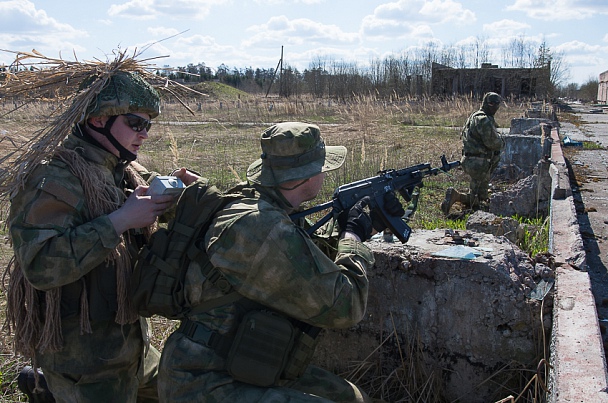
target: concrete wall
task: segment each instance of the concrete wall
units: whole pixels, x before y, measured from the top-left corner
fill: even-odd
[[[551,211],[550,250],[559,265],[556,272],[556,289],[553,314],[553,327],[551,335],[551,366],[548,401],[552,403],[581,402],[608,402],[608,382],[606,376],[606,365],[594,298],[592,294],[589,277],[586,271],[586,257],[579,229],[565,160],[561,148],[558,128],[554,128],[552,132],[553,144],[551,157],[554,162],[552,173],[553,181],[553,193]]]
[[[504,168],[511,166],[504,173],[496,172],[502,176],[507,176],[511,179],[521,179],[532,174],[534,169],[542,157],[541,138],[536,136],[516,134],[505,135],[505,148],[499,164]]]
[[[499,68],[495,65],[485,65],[480,68],[465,68],[461,69],[444,66],[433,62],[432,70],[431,91],[433,95],[439,95],[472,94],[480,96],[489,91],[495,92],[504,97],[513,96],[531,97],[535,96],[542,97],[546,95],[550,89],[550,69],[546,68]]]
[[[376,265],[369,271],[370,289],[366,319],[353,329],[346,331],[327,331],[317,351],[315,363],[343,374],[358,366],[365,368],[361,373],[361,384],[373,385],[374,380],[382,379],[386,387],[416,378],[433,383],[434,392],[440,394],[442,401],[460,401],[472,403],[496,401],[509,395],[507,387],[517,388],[517,379],[510,378],[517,371],[503,371],[504,368],[518,369],[526,365],[535,366],[540,349],[541,302],[528,296],[544,276],[551,282],[550,270],[540,268],[506,238],[474,232],[477,244],[483,252],[473,260],[433,255],[454,246],[452,239],[443,230],[415,231],[407,244],[384,242],[380,239],[369,242],[376,256]],[[547,333],[550,328],[551,294],[544,300],[544,316]],[[406,396],[385,396],[384,401],[399,401]]]
[[[494,175],[501,180],[509,180],[509,181],[522,179],[533,174],[535,168],[540,160],[545,157],[546,152],[543,148],[543,126],[550,127],[557,124],[550,119],[542,118],[517,118],[511,120],[511,125],[508,133],[503,133],[503,137],[505,141],[505,148],[501,156],[501,160],[498,168]]]
[[[608,71],[605,71],[599,75],[598,91],[597,100],[598,102],[603,103],[608,103]]]

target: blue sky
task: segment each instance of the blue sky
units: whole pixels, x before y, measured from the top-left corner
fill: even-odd
[[[131,52],[146,49],[141,58],[164,57],[153,62],[159,66],[168,65],[174,67],[202,63],[214,69],[224,62],[229,68],[275,68],[284,47],[284,63],[303,71],[316,59],[355,62],[363,68],[371,60],[409,52],[432,41],[440,46],[461,45],[481,40],[488,44],[492,56],[489,62],[502,66],[501,49],[515,38],[523,38],[534,43],[546,42],[552,51],[561,54],[570,74],[566,82],[583,83],[608,69],[608,0],[346,0],[115,0],[105,1],[61,0],[0,0],[0,49],[15,51],[30,51],[34,48],[46,56],[74,60],[113,59],[112,51],[119,48]],[[14,56],[0,51],[0,63],[10,63]]]

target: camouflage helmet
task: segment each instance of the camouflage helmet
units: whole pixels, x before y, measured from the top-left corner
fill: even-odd
[[[500,95],[494,92],[489,92],[484,95],[482,102],[482,107],[499,105],[502,101],[502,99]]]
[[[286,122],[276,124],[266,129],[261,135],[261,147],[262,151],[261,158],[250,165],[247,172],[247,177],[250,182],[270,187],[279,185],[289,181],[307,179],[320,173],[330,171],[339,168],[344,162],[346,155],[346,148],[342,146],[326,146],[321,136],[319,127],[313,124],[297,122]]]
[[[133,72],[120,71],[111,76],[105,86],[93,100],[88,107],[86,114],[86,118],[98,116],[111,116],[120,115],[128,113],[145,113],[150,115],[151,120],[160,114],[160,98],[157,91],[137,73]],[[82,83],[81,87],[86,87],[90,85],[96,77],[92,77]]]

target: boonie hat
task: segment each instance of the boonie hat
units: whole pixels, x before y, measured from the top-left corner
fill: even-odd
[[[266,129],[261,135],[261,147],[262,151],[261,158],[250,165],[247,171],[247,178],[249,182],[271,187],[289,181],[306,179],[314,176],[319,173],[334,170],[340,167],[344,162],[347,150],[344,146],[326,146],[321,136],[319,127],[313,124],[297,122],[282,122],[274,125]]]

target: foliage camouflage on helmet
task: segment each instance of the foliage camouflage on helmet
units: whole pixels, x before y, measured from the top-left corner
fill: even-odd
[[[87,110],[86,117],[103,116],[111,116],[120,115],[128,113],[145,113],[150,115],[150,119],[158,116],[160,112],[160,98],[158,92],[136,72],[119,71],[108,79],[107,83],[94,100],[92,101]],[[87,87],[95,79],[93,77],[83,83],[83,87]]]

